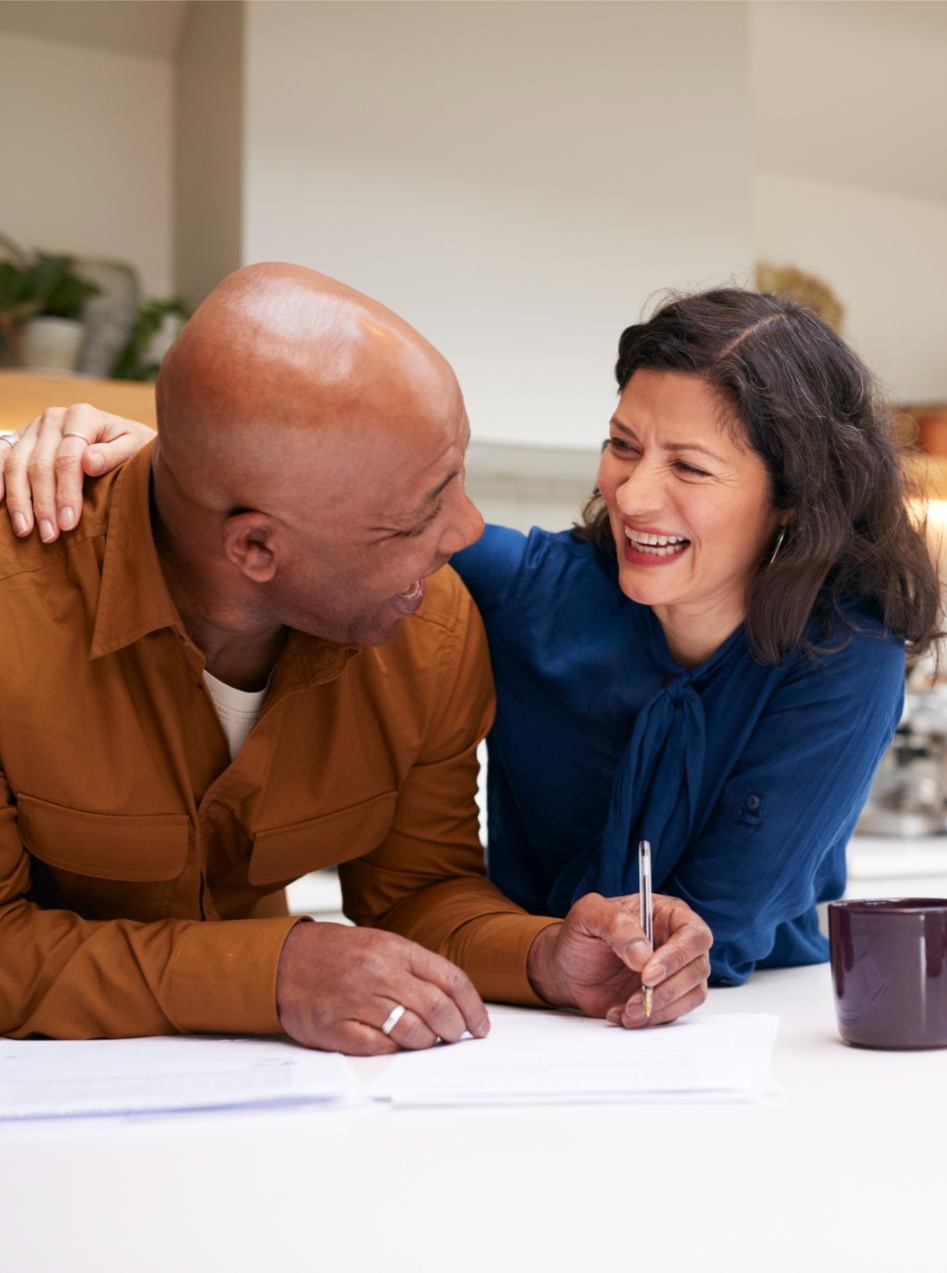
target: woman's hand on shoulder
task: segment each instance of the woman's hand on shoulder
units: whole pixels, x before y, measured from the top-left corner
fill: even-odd
[[[146,425],[98,410],[86,403],[63,408],[49,408],[14,435],[15,445],[0,443],[0,500],[5,499],[15,534],[25,538],[38,526],[42,541],[53,542],[62,530],[74,530],[81,516],[83,483],[86,476],[102,476],[124,462],[155,436]]]

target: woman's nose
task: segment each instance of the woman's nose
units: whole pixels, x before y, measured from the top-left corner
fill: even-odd
[[[624,515],[639,515],[644,512],[658,510],[663,504],[663,485],[659,476],[647,462],[641,460],[627,475],[624,480],[616,489],[615,498],[618,509]]]

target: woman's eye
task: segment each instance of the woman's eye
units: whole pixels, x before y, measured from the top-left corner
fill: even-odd
[[[689,464],[683,461],[675,461],[675,466],[678,471],[687,475],[691,475],[701,477],[710,476],[707,472]]]
[[[603,446],[603,450],[609,448],[617,452],[625,454],[631,454],[636,452],[636,448],[626,441],[617,437],[610,437],[605,439]]]

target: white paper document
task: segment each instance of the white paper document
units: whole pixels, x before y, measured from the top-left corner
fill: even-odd
[[[0,1120],[319,1103],[335,1103],[358,1099],[358,1085],[344,1056],[311,1051],[284,1041],[241,1038],[161,1037],[121,1040],[58,1041],[42,1040],[13,1041],[0,1039]]]
[[[671,1025],[628,1031],[594,1020],[563,1013],[520,1010],[494,1006],[490,1008],[491,1034],[484,1040],[465,1039],[454,1045],[392,1056],[381,1071],[366,1079],[366,1091],[374,1098],[398,1104],[522,1104],[577,1101],[630,1100],[759,1100],[768,1088],[770,1057],[779,1019],[769,1014],[691,1015]],[[354,1062],[355,1069],[364,1071],[364,1062]]]
[[[197,1037],[78,1041],[0,1041],[0,1121],[263,1106],[320,1105],[327,1107],[372,1101],[401,1105],[529,1104],[627,1100],[757,1100],[764,1094],[778,1018],[767,1014],[695,1015],[668,1026],[627,1031],[572,1014],[494,1006],[490,1008],[492,1027],[489,1037],[385,1057],[357,1059],[302,1048],[287,1041]]]

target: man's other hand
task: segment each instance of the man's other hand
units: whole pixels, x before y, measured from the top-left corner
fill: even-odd
[[[639,895],[608,899],[591,892],[575,902],[562,923],[543,930],[532,944],[528,959],[528,975],[535,991],[550,1004],[577,1008],[589,1016],[606,1017],[611,1023],[628,1028],[669,1022],[698,1007],[706,997],[712,934],[705,922],[680,899],[663,895],[653,895],[654,952],[649,945],[639,923]],[[642,986],[653,987],[652,1017],[645,1018]]]
[[[318,922],[301,922],[291,930],[282,950],[277,977],[277,1007],[284,1031],[295,1040],[309,1047],[353,1055],[369,1055],[432,1047],[438,1040],[457,1042],[467,1030],[475,1037],[484,1037],[490,1029],[486,1008],[468,977],[455,965],[406,938],[379,930]],[[406,1009],[387,1036],[381,1029],[398,1004]]]
[[[15,533],[24,538],[37,526],[43,542],[53,542],[61,531],[74,530],[81,516],[83,483],[86,476],[100,476],[120,465],[156,435],[148,426],[100,410],[85,403],[63,408],[49,408],[17,433],[17,445],[0,444],[0,502],[5,498]]]

